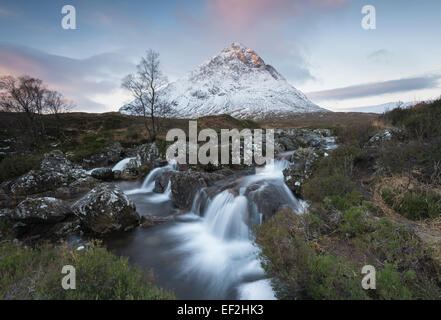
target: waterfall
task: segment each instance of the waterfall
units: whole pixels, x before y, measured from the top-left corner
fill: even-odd
[[[126,158],[118,162],[112,169],[112,171],[123,171],[126,167],[129,162],[134,159],[136,159],[136,157],[129,157],[131,158]]]
[[[226,190],[219,194],[218,194],[208,206],[206,210],[205,223],[210,233],[219,238],[225,241],[236,239],[247,239],[249,234],[248,226],[245,222],[248,212],[248,201],[246,197],[242,195],[236,197],[227,190]]]
[[[210,200],[202,189],[194,199],[191,211],[188,215],[194,218],[175,226],[168,232],[178,240],[179,245],[175,250],[178,254],[182,254],[185,258],[180,275],[184,278],[190,274],[204,283],[209,296],[211,292],[216,296],[234,288],[237,297],[241,299],[275,299],[269,280],[265,278],[265,274],[259,259],[259,249],[254,243],[250,227],[253,223],[262,223],[262,214],[255,203],[250,200],[245,194],[248,186],[259,183],[259,188],[251,192],[257,196],[270,186],[275,190],[278,199],[288,206],[300,213],[305,205],[294,197],[284,182],[283,170],[291,164],[284,159],[277,161],[272,161],[252,175],[245,178],[240,186],[238,194],[229,190],[225,190],[217,194]]]
[[[155,181],[158,176],[162,174],[165,170],[176,171],[177,169],[177,165],[176,161],[172,161],[166,166],[162,167],[153,169],[147,176],[143,182],[143,183],[140,188],[135,189],[124,192],[128,195],[130,195],[142,193],[152,193],[155,186]],[[169,184],[165,193],[167,193],[167,191],[170,196],[171,190],[171,185]]]
[[[305,204],[297,199],[284,183],[283,170],[291,164],[283,159],[270,162],[264,167],[257,168],[255,174],[239,179],[233,189],[222,189],[213,196],[212,189],[200,189],[194,199],[190,212],[178,216],[175,221],[162,229],[164,241],[175,244],[165,252],[160,252],[170,261],[180,261],[173,273],[180,285],[184,284],[191,290],[195,283],[206,299],[217,299],[227,297],[235,297],[241,299],[275,299],[270,280],[266,277],[260,261],[260,250],[255,243],[251,230],[251,226],[263,223],[265,205],[272,204],[290,207],[299,213],[303,212]],[[156,178],[166,170],[176,170],[176,163],[170,163],[168,166],[152,170],[140,188],[128,192],[150,203],[160,205],[171,198],[171,180],[162,194],[152,193]]]

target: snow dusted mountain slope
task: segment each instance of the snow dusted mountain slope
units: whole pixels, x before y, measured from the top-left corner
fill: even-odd
[[[228,114],[237,118],[261,119],[266,117],[281,116],[286,114],[310,112],[328,112],[313,103],[301,92],[288,83],[282,75],[271,66],[267,64],[252,50],[238,43],[233,43],[230,47],[225,49],[210,60],[201,65],[184,77],[175,82],[171,83],[164,89],[163,93],[166,100],[175,102],[179,117],[188,118],[195,118],[210,115]],[[123,113],[132,113],[129,106],[124,106],[119,110]]]

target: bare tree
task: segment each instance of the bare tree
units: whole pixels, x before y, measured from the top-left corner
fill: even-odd
[[[37,115],[42,114],[43,113],[44,105],[43,100],[46,89],[41,80],[27,76],[23,76],[16,78],[9,76],[0,77],[0,107],[6,111],[24,113],[28,121],[34,140],[38,139],[42,125]]]
[[[66,111],[70,108],[71,104],[65,101],[62,95],[55,91],[50,90],[43,84],[42,80],[28,76],[22,76],[17,78],[10,76],[2,76],[0,79],[0,110],[10,112],[14,112],[23,113],[28,121],[28,124],[34,140],[36,140],[45,135],[45,127],[44,122],[41,116],[47,113],[52,113],[57,114],[61,112]]]
[[[71,101],[66,100],[63,96],[63,95],[56,91],[51,90],[47,90],[44,101],[45,109],[47,113],[55,115],[58,118],[61,113],[65,113],[69,112],[73,109],[74,105]]]
[[[174,104],[165,100],[161,91],[167,83],[167,79],[163,74],[160,67],[159,53],[152,50],[148,50],[137,66],[137,72],[126,76],[122,82],[122,88],[127,89],[135,100],[130,105],[133,113],[143,116],[146,120],[145,125],[151,140],[155,139],[160,128],[161,117],[172,116]]]

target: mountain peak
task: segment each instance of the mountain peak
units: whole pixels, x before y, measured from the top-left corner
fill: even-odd
[[[265,65],[264,61],[260,57],[255,51],[238,42],[233,42],[230,47],[226,48],[222,51],[220,55],[224,56],[227,58],[234,58],[238,59],[245,64],[252,67],[257,68],[264,67]]]
[[[228,114],[238,118],[261,119],[270,116],[281,116],[292,113],[313,112],[321,112],[326,111],[313,103],[301,92],[288,83],[284,77],[274,68],[270,65],[265,63],[261,57],[253,50],[238,42],[234,42],[218,54],[199,66],[182,78],[162,89],[164,98],[175,103],[180,117],[189,118],[195,118],[208,115]],[[124,113],[131,113],[130,106],[124,106],[120,111]]]

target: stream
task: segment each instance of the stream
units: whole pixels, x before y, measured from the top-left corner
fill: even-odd
[[[283,181],[283,171],[290,163],[285,160],[276,160],[257,170],[256,173],[241,179],[237,194],[228,190],[220,191],[209,199],[204,190],[200,190],[194,200],[192,210],[182,215],[176,216],[175,220],[148,229],[138,228],[131,232],[114,236],[106,240],[107,247],[116,254],[128,257],[131,263],[138,265],[147,273],[153,270],[155,283],[163,288],[173,290],[178,299],[275,299],[274,293],[261,265],[259,257],[259,248],[255,245],[251,227],[262,222],[262,216],[256,203],[252,203],[250,199],[258,199],[264,189],[270,187],[282,203],[300,213],[305,209],[304,203],[296,199]],[[176,165],[172,163],[165,167],[152,170],[143,183],[135,182],[123,182],[118,184],[134,202],[140,215],[147,214],[164,217],[178,213],[170,199],[171,193],[170,182],[163,194],[153,193],[155,179],[165,170],[176,170]],[[259,186],[246,194],[249,185]]]

